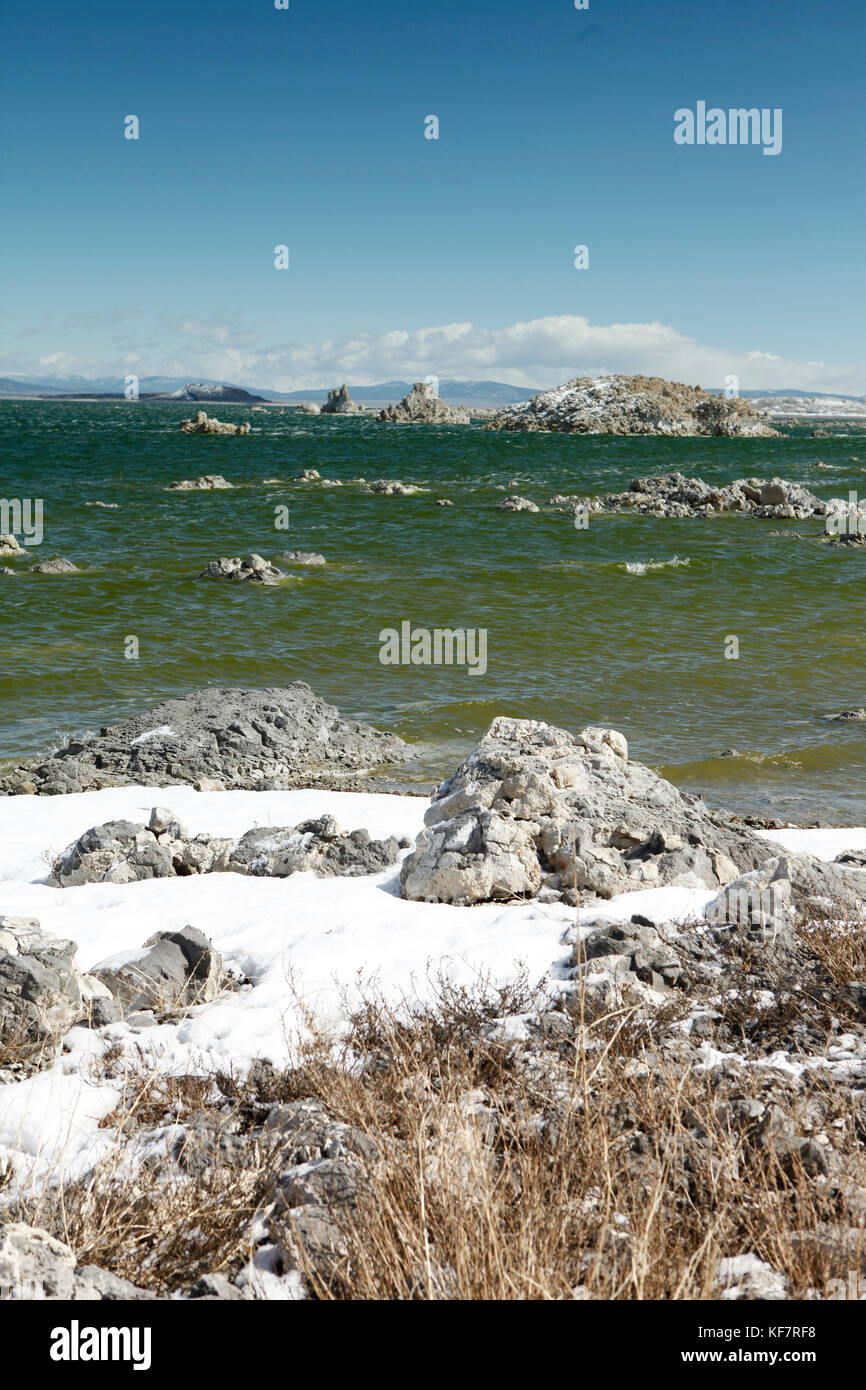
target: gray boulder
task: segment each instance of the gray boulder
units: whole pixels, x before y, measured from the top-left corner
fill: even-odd
[[[93,882],[126,883],[173,876],[174,869],[170,850],[142,825],[123,820],[119,820],[90,828],[60,855],[54,864],[48,881],[52,886],[71,887]]]
[[[149,879],[227,871],[250,875],[284,877],[299,871],[314,871],[323,876],[353,876],[376,873],[396,862],[400,849],[408,847],[408,841],[374,840],[365,829],[343,832],[332,816],[324,816],[288,828],[253,828],[235,841],[201,833],[191,838],[171,810],[153,808],[148,826],[120,820],[89,829],[57,857],[48,881],[51,886],[66,888],[94,882],[127,883]]]
[[[701,799],[679,790],[647,768],[628,759],[626,740],[617,731],[591,727],[578,735],[535,721],[498,718],[457,772],[437,789],[412,853],[402,862],[401,881],[404,898],[464,903],[535,896],[541,887],[572,900],[576,889],[605,899],[624,891],[670,884],[717,889],[770,857],[773,848],[723,812],[710,812]]]
[[[93,973],[108,989],[125,1016],[143,1010],[171,1010],[213,1001],[221,991],[225,977],[221,958],[205,935],[196,928],[188,926],[178,933],[160,932],[150,938],[137,956],[117,965],[107,962],[94,968]]]
[[[787,852],[772,856],[754,870],[729,882],[706,909],[707,919],[722,925],[736,925],[776,932],[788,926],[795,912],[805,914],[840,909],[858,919],[866,903],[866,875],[856,863],[849,866],[825,863],[807,854]]]
[[[0,1289],[3,1297],[13,1300],[82,1301],[120,1300],[143,1301],[153,1300],[157,1295],[138,1287],[110,1272],[91,1265],[79,1266],[71,1248],[42,1229],[15,1222],[0,1225]]]
[[[47,759],[0,777],[0,795],[21,793],[58,794],[121,785],[163,786],[174,783],[218,782],[232,789],[344,784],[347,776],[407,759],[411,749],[403,740],[353,720],[341,719],[339,712],[300,681],[285,688],[259,690],[211,688],[163,702],[151,711],[103,728],[95,736],[70,742]]]
[[[200,574],[199,578],[225,580],[238,583],[250,582],[265,585],[271,585],[279,583],[286,576],[277,568],[255,552],[241,557],[222,557],[207,564]]]
[[[364,828],[344,834],[333,817],[325,816],[292,827],[282,828],[255,828],[243,835],[229,855],[227,868],[231,871],[257,876],[284,877],[298,871],[313,871],[323,877],[368,875],[379,872],[396,862],[402,844],[393,837],[383,840],[374,840]]]
[[[42,931],[37,919],[0,917],[0,1026],[14,1034],[21,1031],[34,1038],[55,1039],[75,1023],[87,1020],[95,1013],[101,1018],[101,1008],[109,998],[109,992],[94,976],[82,974],[74,960],[76,949],[74,942],[53,937]]]

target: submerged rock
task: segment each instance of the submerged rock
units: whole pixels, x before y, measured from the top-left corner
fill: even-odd
[[[511,494],[495,505],[497,510],[516,512],[527,512],[538,513],[540,509],[537,505],[529,499],[516,494]]]
[[[234,486],[221,475],[202,475],[196,479],[179,481],[170,484],[169,490],[180,491],[198,491],[231,490]]]
[[[365,491],[372,494],[390,496],[405,496],[414,495],[428,490],[412,484],[406,484],[399,480],[379,479],[365,485]]]
[[[499,718],[455,774],[438,788],[413,851],[403,862],[401,877],[404,898],[462,904],[534,896],[542,889],[573,899],[575,890],[607,899],[621,892],[670,884],[715,890],[768,859],[774,848],[721,812],[711,812],[699,797],[684,793],[641,764],[629,760],[626,741],[618,731],[591,727],[576,735],[536,721]]]
[[[49,574],[63,574],[78,573],[79,569],[75,564],[65,557],[55,557],[41,562],[31,567],[30,573]]]
[[[302,566],[319,567],[326,565],[326,558],[317,552],[297,551],[284,551],[279,557],[284,563]]]
[[[380,765],[403,762],[411,751],[403,740],[353,720],[346,720],[303,681],[285,687],[259,690],[211,688],[165,701],[151,711],[103,728],[97,735],[72,741],[45,760],[17,769],[0,779],[0,795],[21,793],[56,794],[123,785],[195,784],[210,779],[233,788],[286,787],[326,782],[330,785]]]
[[[207,564],[198,578],[225,580],[238,583],[249,582],[267,585],[276,584],[286,576],[276,567],[255,552],[242,557],[222,557]]]
[[[519,404],[508,406],[497,413],[486,428],[526,431],[552,431],[600,434],[639,435],[654,434],[684,436],[699,435],[750,437],[776,437],[777,433],[762,414],[740,397],[729,398],[657,377],[617,375],[597,377],[579,377]]]
[[[239,424],[221,422],[214,417],[208,417],[205,411],[197,411],[193,417],[181,421],[180,427],[183,432],[189,434],[224,435],[250,435],[250,422]]]
[[[416,382],[409,393],[396,405],[392,404],[380,411],[377,419],[382,422],[452,424],[468,424],[470,420],[469,412],[461,408],[448,406],[434,391],[432,384],[423,382]]]

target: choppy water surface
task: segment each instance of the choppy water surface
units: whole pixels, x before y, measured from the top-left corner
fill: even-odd
[[[43,497],[46,536],[33,559],[63,554],[83,568],[83,574],[50,577],[24,574],[25,561],[10,562],[18,577],[0,576],[0,761],[43,752],[73,730],[81,732],[206,684],[266,686],[303,678],[341,709],[424,745],[413,772],[426,780],[450,772],[496,713],[541,718],[575,729],[587,723],[611,724],[627,734],[633,754],[717,805],[798,819],[866,824],[866,722],[839,724],[825,717],[843,708],[866,705],[866,551],[820,545],[821,522],[593,517],[586,531],[546,503],[553,494],[622,490],[635,476],[678,469],[718,483],[749,475],[787,476],[825,497],[866,492],[866,431],[851,423],[820,439],[798,426],[777,440],[637,439],[504,434],[471,427],[399,427],[362,420],[295,416],[279,408],[217,407],[219,418],[253,422],[249,438],[183,436],[177,423],[195,407],[179,405],[1,402],[0,497]],[[488,671],[380,665],[379,631],[407,620],[415,626],[488,629]],[[329,562],[272,589],[197,581],[207,560],[254,551],[273,558],[283,549],[319,550]],[[182,494],[165,490],[171,481],[220,472],[237,486],[230,492]],[[399,478],[431,490],[408,498],[368,495],[358,479]],[[541,514],[496,512],[495,503],[514,490],[542,505]],[[306,466],[345,483],[333,489],[291,481]],[[290,530],[275,530],[275,508],[290,508]],[[127,636],[139,637],[140,660],[124,659]],[[740,660],[725,660],[727,636],[739,637]]]

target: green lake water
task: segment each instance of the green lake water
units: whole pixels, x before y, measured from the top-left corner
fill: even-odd
[[[592,516],[587,530],[575,529],[571,514],[547,505],[552,494],[623,490],[635,476],[675,470],[719,483],[750,475],[798,480],[823,497],[866,494],[866,430],[853,424],[831,426],[831,437],[813,437],[811,427],[791,427],[780,439],[739,440],[520,435],[467,427],[411,427],[219,405],[218,418],[252,421],[250,437],[185,437],[177,427],[190,405],[133,403],[1,402],[0,498],[43,498],[45,536],[29,560],[5,561],[17,577],[0,577],[0,765],[49,750],[64,739],[205,685],[269,687],[303,678],[347,715],[364,718],[419,745],[409,776],[425,782],[449,774],[497,713],[546,720],[575,730],[589,723],[612,725],[627,735],[632,754],[716,805],[801,821],[866,824],[866,722],[833,723],[826,716],[866,701],[866,551],[821,545],[822,522],[777,522],[734,516],[705,520],[665,520],[636,516]],[[406,621],[415,627],[487,629],[488,670],[381,665],[379,632]],[[255,551],[270,559],[286,548],[321,551],[329,562],[270,589],[197,580],[210,559]],[[398,478],[431,490],[408,498],[366,494],[357,478]],[[219,472],[236,485],[231,492],[168,492],[169,482]],[[27,574],[27,563],[67,555],[83,572],[65,577]],[[494,504],[516,491],[540,504],[540,514],[497,512]],[[333,488],[291,481],[305,467],[345,483]],[[739,660],[725,660],[726,637],[739,638]],[[289,530],[276,530],[276,508],[288,506]],[[130,634],[140,641],[137,662],[123,655]]]

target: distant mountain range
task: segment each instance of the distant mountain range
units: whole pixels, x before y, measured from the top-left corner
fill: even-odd
[[[327,398],[329,387],[317,387],[287,392],[255,387],[241,388],[228,383],[208,381],[192,383],[187,379],[160,377],[142,377],[139,382],[140,397],[206,401],[255,400],[292,403],[308,402],[323,403]],[[125,382],[121,377],[87,378],[72,376],[68,378],[38,377],[27,380],[6,377],[0,379],[0,397],[42,396],[49,397],[123,397]],[[517,403],[536,393],[543,388],[520,388],[499,382],[443,379],[439,383],[439,395],[448,402],[480,406],[492,406]],[[350,396],[359,403],[384,405],[401,400],[412,388],[413,382],[397,380],[366,386],[349,385]],[[343,385],[335,380],[332,385]]]
[[[188,379],[153,376],[139,379],[139,393],[143,399],[234,403],[299,402],[324,403],[329,388],[310,388],[288,392],[278,392],[267,388],[241,387],[228,383],[208,381],[191,383]],[[771,414],[809,418],[833,416],[866,418],[866,396],[844,396],[787,388],[774,390],[750,390],[739,393]],[[88,378],[71,376],[23,379],[0,376],[0,398],[123,398],[125,382],[121,377]],[[439,383],[439,394],[447,403],[480,408],[510,405],[522,402],[548,388],[523,388],[496,381],[443,379]],[[352,399],[362,404],[383,406],[400,400],[410,391],[413,383],[399,379],[368,386],[348,385]]]

